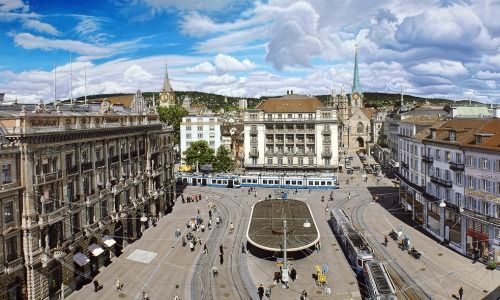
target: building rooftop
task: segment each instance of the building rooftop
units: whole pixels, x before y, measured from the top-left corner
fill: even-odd
[[[259,248],[270,251],[282,251],[283,233],[282,223],[283,217],[287,220],[287,248],[289,252],[305,249],[313,245],[318,241],[320,236],[314,220],[307,203],[297,200],[285,200],[273,199],[261,201],[254,205],[247,234],[248,241]],[[306,221],[310,222],[310,227],[303,227]]]
[[[312,96],[290,94],[282,97],[276,98],[271,98],[264,101],[259,104],[256,108],[262,110],[267,113],[314,113],[318,108],[326,106],[317,98]]]

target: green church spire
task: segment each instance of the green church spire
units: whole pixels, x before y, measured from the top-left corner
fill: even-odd
[[[354,72],[352,90],[352,94],[357,93],[361,95],[362,95],[362,90],[359,77],[358,60],[358,46],[356,45],[355,51],[355,55]]]

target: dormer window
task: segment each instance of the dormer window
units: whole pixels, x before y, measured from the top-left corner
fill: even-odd
[[[475,138],[475,144],[477,145],[481,145],[482,137],[480,135],[476,135]]]
[[[452,142],[456,141],[456,132],[454,130],[450,130],[449,133],[449,141],[454,141]]]
[[[435,128],[431,128],[431,139],[435,140],[436,138],[436,129]]]

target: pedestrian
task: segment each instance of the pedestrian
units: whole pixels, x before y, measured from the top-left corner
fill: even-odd
[[[265,296],[266,294],[266,297],[270,298],[271,296],[271,286],[268,286],[266,289]]]
[[[94,280],[93,283],[94,284],[94,288],[95,292],[98,292],[99,288],[99,284],[97,280]]]
[[[349,191],[348,196],[348,200],[352,199],[351,198],[351,193]]]
[[[205,242],[204,246],[203,250],[204,248],[203,252],[204,254],[208,254],[208,249],[206,244]]]
[[[214,265],[212,268],[213,277],[215,277],[213,278],[217,277],[218,273],[217,267]]]
[[[321,202],[324,202],[324,196],[321,197]]]
[[[145,291],[143,291],[142,296],[142,300],[149,300],[149,296],[147,295]]]
[[[118,290],[122,290],[122,287],[123,285],[120,281],[118,277],[117,276],[116,283],[116,289]]]
[[[210,220],[212,216],[212,212],[210,208],[208,213],[209,215]]]
[[[180,300],[180,297],[176,294],[173,299],[176,300]]]
[[[222,255],[224,251],[223,250],[223,246],[221,243],[220,248],[220,252]]]
[[[190,241],[190,247],[192,253],[194,250],[194,245],[193,241]]]
[[[459,299],[462,300],[463,294],[463,287],[460,287],[459,292]]]
[[[219,253],[220,263],[222,266],[224,261],[223,254],[223,253]]]
[[[291,278],[293,282],[295,281],[297,274],[296,270],[293,268],[292,268],[290,272],[290,280]]]
[[[318,254],[319,253],[321,249],[321,245],[319,240],[316,244],[316,249]]]
[[[387,248],[388,240],[387,235],[384,235],[384,244]]]
[[[201,224],[200,229],[201,227],[201,232],[204,232],[205,230],[205,225],[203,224]]]
[[[304,289],[301,294],[300,300],[301,299],[302,300],[306,300],[307,296],[307,293]]]
[[[262,300],[262,299],[264,295],[264,289],[261,283],[259,287],[258,286],[258,291],[259,299]]]
[[[216,226],[219,227],[220,219],[219,217],[216,217]]]
[[[242,248],[242,253],[246,253],[245,245],[243,241],[242,243],[242,247],[241,250]]]

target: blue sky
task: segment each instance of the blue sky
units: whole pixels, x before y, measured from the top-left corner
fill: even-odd
[[[166,61],[174,90],[196,90],[232,96],[254,97],[283,94],[290,89],[302,94],[327,94],[333,89],[339,92],[343,85],[349,91],[352,83],[354,45],[359,45],[361,83],[365,92],[399,92],[402,84],[406,93],[426,97],[443,97],[453,99],[471,99],[489,102],[500,102],[500,94],[497,87],[500,76],[500,2],[492,0],[424,0],[415,1],[381,0],[374,1],[358,0],[272,0],[264,1],[242,0],[102,0],[98,1],[20,0],[0,0],[0,92],[6,92],[6,99],[27,102],[54,99],[54,63],[57,76],[56,98],[67,98],[70,93],[70,69],[73,77],[72,96],[84,95],[84,73],[87,73],[87,94],[144,91],[160,91]],[[70,66],[70,52],[74,63]]]

